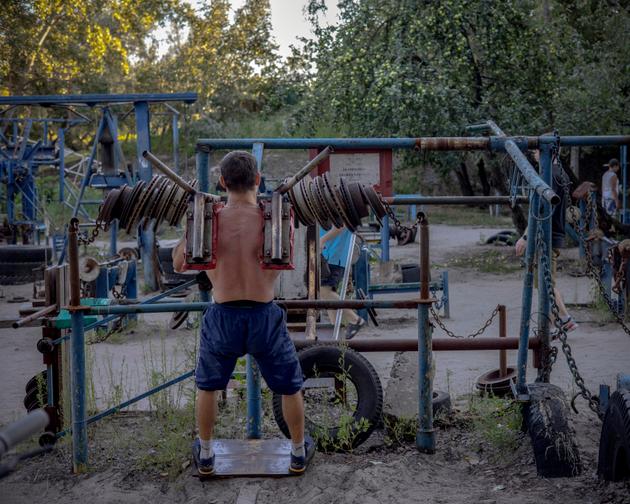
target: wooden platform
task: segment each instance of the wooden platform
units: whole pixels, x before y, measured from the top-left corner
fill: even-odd
[[[240,477],[275,477],[296,476],[289,472],[291,444],[289,439],[242,440],[216,439],[212,442],[215,455],[215,474],[208,476],[202,476],[197,473],[196,466],[194,475],[205,480],[215,478]]]

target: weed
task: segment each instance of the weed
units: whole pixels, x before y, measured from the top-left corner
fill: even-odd
[[[501,398],[488,396],[479,396],[471,394],[468,413],[474,430],[480,434],[483,439],[499,453],[509,453],[517,448],[521,437],[522,415],[519,405],[509,400]]]
[[[401,445],[414,440],[417,432],[418,424],[416,417],[397,417],[390,415],[383,415],[383,425],[385,433],[384,441],[386,445],[391,446]]]

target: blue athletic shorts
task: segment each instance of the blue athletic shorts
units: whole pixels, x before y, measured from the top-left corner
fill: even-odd
[[[301,390],[303,383],[303,375],[294,345],[289,337],[286,325],[285,312],[274,303],[234,302],[219,304],[210,304],[204,314],[201,333],[199,353],[195,376],[197,387],[202,390],[225,390],[235,367],[237,359],[246,354],[253,355],[263,377],[273,392],[284,395],[291,395]]]

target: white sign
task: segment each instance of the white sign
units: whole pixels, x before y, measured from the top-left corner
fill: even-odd
[[[365,185],[375,185],[380,183],[380,153],[362,153],[348,154],[340,153],[330,155],[329,159],[330,165],[330,173],[333,178],[333,183],[338,184],[339,177],[343,177],[345,181],[354,182],[359,182]]]

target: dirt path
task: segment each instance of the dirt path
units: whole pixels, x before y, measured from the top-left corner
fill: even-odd
[[[622,484],[608,485],[596,481],[596,462],[600,423],[578,399],[581,414],[574,417],[584,468],[583,475],[569,479],[544,480],[537,477],[528,437],[520,436],[514,448],[494,445],[467,424],[463,413],[437,433],[437,454],[430,456],[417,453],[412,442],[393,447],[386,444],[381,430],[353,454],[317,454],[314,465],[304,477],[291,479],[246,479],[200,482],[193,478],[191,467],[174,479],[161,477],[158,470],[137,469],[137,459],[146,454],[134,452],[134,438],[143,435],[143,423],[130,423],[123,417],[89,430],[94,438],[91,455],[96,471],[81,477],[70,476],[68,447],[60,446],[58,453],[30,463],[0,482],[0,501],[22,503],[44,498],[51,502],[84,502],[88,497],[93,504],[114,502],[285,503],[378,503],[432,502],[443,503],[630,502],[630,486]],[[194,330],[164,330],[169,315],[142,317],[136,330],[125,338],[90,347],[90,364],[95,380],[95,402],[101,407],[113,401],[111,387],[121,385],[123,398],[146,389],[152,380],[187,368],[195,339]],[[518,335],[522,285],[521,270],[516,268],[504,273],[482,273],[465,268],[450,267],[451,318],[445,323],[460,335],[477,328],[498,302],[508,306],[508,335]],[[581,327],[569,336],[580,368],[589,387],[596,389],[599,383],[613,383],[616,372],[628,370],[630,339],[617,325],[594,323],[591,311],[574,310]],[[0,358],[0,423],[21,415],[24,383],[43,366],[34,346],[40,334],[37,329],[10,330],[1,330],[5,349]],[[476,376],[498,366],[498,352],[444,352],[435,354],[436,368],[435,387],[462,398],[457,405],[465,410]],[[431,226],[431,254],[436,273],[453,258],[484,253],[488,248],[477,245],[481,236],[489,236],[495,229]],[[380,328],[368,327],[360,336],[371,338],[416,337],[415,312],[382,312]],[[561,270],[558,281],[568,303],[582,303],[590,299],[590,286],[585,278],[571,277]],[[367,354],[386,386],[394,359],[393,354]],[[551,380],[570,393],[574,390],[564,359],[559,357]],[[417,246],[392,247],[392,259],[417,261]],[[6,295],[28,294],[30,286],[4,288]],[[0,313],[3,318],[15,313],[16,306],[1,302]],[[115,426],[115,434],[110,440],[106,425]],[[488,335],[498,335],[498,325],[489,327]],[[269,422],[267,435],[275,435],[275,427]],[[508,362],[515,362],[515,352],[509,352]],[[441,330],[435,330],[435,338],[445,337]],[[411,379],[408,387],[413,391],[416,385]],[[184,435],[181,441],[186,446],[189,438]],[[149,403],[140,403],[140,409],[146,409]],[[530,379],[536,370],[528,369]]]

